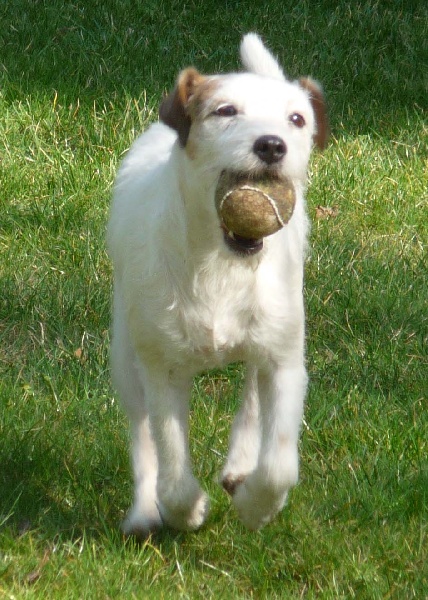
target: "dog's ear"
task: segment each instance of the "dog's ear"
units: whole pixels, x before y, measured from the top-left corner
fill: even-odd
[[[329,135],[329,125],[325,100],[322,90],[318,83],[310,78],[301,78],[299,81],[300,86],[309,92],[311,105],[314,111],[316,123],[316,132],[314,136],[314,142],[317,147],[322,150],[326,147]]]
[[[183,148],[186,144],[191,126],[191,118],[187,110],[190,100],[194,96],[196,88],[205,78],[195,68],[188,68],[180,73],[175,89],[163,100],[160,106],[159,113],[161,121],[177,131],[180,144]]]

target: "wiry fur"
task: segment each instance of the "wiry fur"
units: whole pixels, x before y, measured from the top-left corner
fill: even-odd
[[[298,439],[307,379],[304,363],[303,265],[307,226],[303,194],[310,151],[323,110],[318,111],[316,123],[307,87],[287,81],[275,59],[270,55],[256,35],[245,36],[242,46],[242,58],[249,73],[204,77],[192,68],[181,73],[175,90],[164,100],[160,112],[163,123],[153,125],[132,146],[118,173],[108,231],[108,247],[114,266],[114,305],[111,359],[113,378],[131,421],[135,500],[124,524],[125,533],[143,535],[164,524],[180,529],[195,529],[202,525],[208,511],[208,500],[192,473],[188,444],[188,407],[192,377],[199,371],[241,360],[248,364],[242,404],[233,424],[229,453],[221,478],[244,524],[254,530],[266,524],[284,505],[288,491],[298,479]],[[214,205],[214,192],[220,175],[224,168],[254,174],[270,172],[288,177],[294,183],[297,199],[293,217],[283,229],[263,241],[263,248],[252,255],[233,251],[222,228]],[[283,158],[268,166],[254,151],[254,141],[265,135],[277,135],[287,146]],[[218,106],[233,105],[238,110],[235,116],[218,116]],[[297,128],[289,116],[297,113],[303,117],[306,125]],[[311,82],[321,103],[321,91]]]

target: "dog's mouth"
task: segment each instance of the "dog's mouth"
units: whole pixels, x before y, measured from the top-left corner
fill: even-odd
[[[245,238],[228,230],[222,225],[224,240],[226,244],[232,251],[241,256],[249,256],[259,253],[263,248],[263,238],[257,239]]]
[[[285,177],[280,176],[276,171],[268,169],[260,173],[242,173],[226,170],[221,172],[215,193],[215,202],[226,246],[236,254],[244,257],[257,254],[264,248],[264,238],[276,232],[287,224],[293,212],[295,200],[295,192],[293,184]]]

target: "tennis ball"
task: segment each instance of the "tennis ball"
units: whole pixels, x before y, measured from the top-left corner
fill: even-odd
[[[223,172],[220,178],[215,197],[217,211],[223,226],[226,231],[247,239],[257,240],[275,233],[287,224],[293,213],[295,202],[295,191],[291,182],[287,179],[277,179],[265,178],[255,179],[228,172]]]

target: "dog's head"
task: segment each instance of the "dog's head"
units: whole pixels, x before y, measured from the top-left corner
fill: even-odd
[[[163,101],[160,108],[160,118],[164,123],[177,131],[179,143],[202,177],[206,176],[211,181],[219,178],[222,172],[229,171],[247,174],[252,177],[287,178],[301,189],[305,182],[308,161],[313,144],[323,150],[329,133],[324,98],[320,86],[314,81],[308,78],[293,82],[287,80],[278,63],[255,34],[248,34],[243,39],[241,46],[241,56],[246,72],[224,75],[204,76],[192,67],[180,72],[175,89]]]
[[[216,138],[221,137],[221,128],[238,129],[243,125],[248,132],[250,125],[260,121],[260,129],[276,133],[278,126],[291,143],[293,138],[311,138],[318,148],[325,149],[328,136],[328,122],[323,94],[319,85],[309,78],[303,78],[296,82],[289,82],[277,62],[264,46],[257,34],[247,34],[243,39],[241,46],[241,59],[248,72],[263,78],[262,80],[242,74],[204,76],[193,68],[188,68],[180,73],[175,90],[163,100],[160,109],[160,117],[163,122],[177,131],[181,146],[186,147],[192,127],[196,127],[204,121],[208,121],[208,130],[220,130]],[[294,129],[301,129],[301,136],[292,136]],[[246,137],[251,137],[250,132]]]

